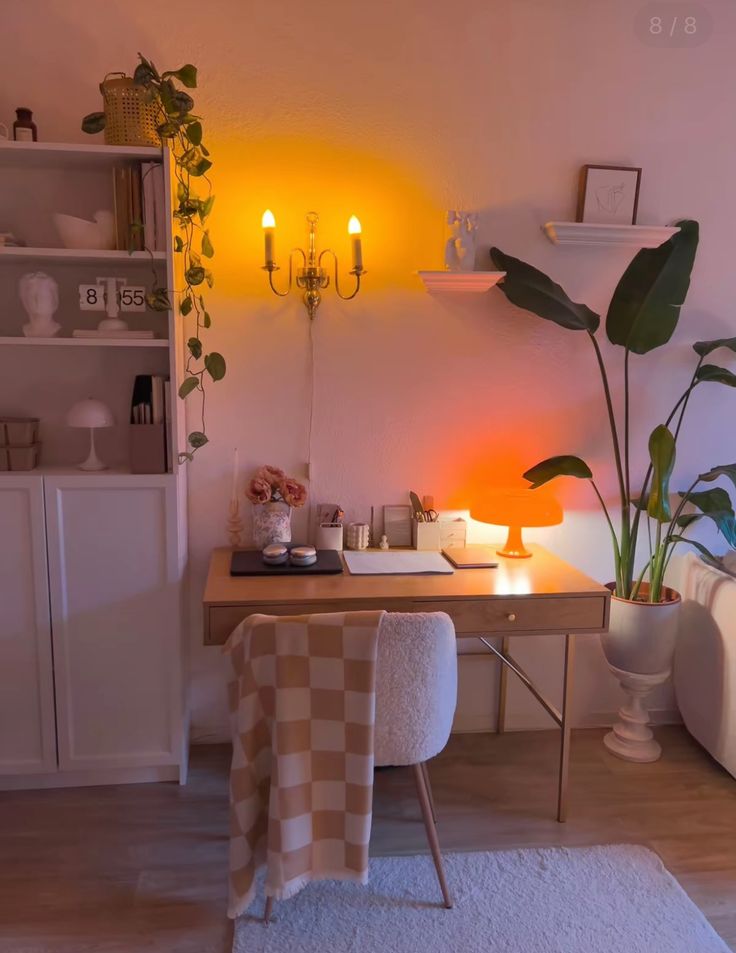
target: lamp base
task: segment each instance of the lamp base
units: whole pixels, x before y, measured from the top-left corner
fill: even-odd
[[[102,471],[108,469],[107,465],[97,456],[95,445],[94,429],[90,428],[90,449],[88,457],[85,461],[78,465],[77,469],[84,471]]]
[[[498,555],[508,558],[528,558],[532,556],[532,553],[524,547],[522,536],[522,527],[518,526],[509,526],[507,539],[503,548],[496,551]]]

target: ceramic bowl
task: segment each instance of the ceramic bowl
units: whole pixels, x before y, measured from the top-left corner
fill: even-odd
[[[112,212],[102,210],[95,213],[93,222],[88,220],[65,214],[58,213],[53,216],[54,222],[65,248],[78,249],[109,250],[115,248],[115,227],[114,216]]]

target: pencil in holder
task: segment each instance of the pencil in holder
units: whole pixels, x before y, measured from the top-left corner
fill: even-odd
[[[319,550],[328,550],[343,551],[343,525],[340,523],[320,523],[317,528],[316,535],[316,548]]]

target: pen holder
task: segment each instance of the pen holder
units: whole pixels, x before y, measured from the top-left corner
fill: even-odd
[[[146,474],[166,473],[165,434],[165,424],[132,424],[129,428],[130,464],[131,473]]]
[[[370,530],[368,524],[364,523],[353,522],[348,524],[346,538],[347,548],[351,550],[364,550],[368,548],[369,542],[369,534]]]
[[[343,526],[339,523],[322,523],[318,525],[316,533],[316,548],[319,550],[328,550],[343,551]]]
[[[441,530],[439,521],[431,522],[421,522],[416,520],[412,520],[412,542],[415,550],[426,551],[439,551],[441,547]]]

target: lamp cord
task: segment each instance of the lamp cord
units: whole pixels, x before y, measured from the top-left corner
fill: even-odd
[[[312,438],[314,414],[316,377],[315,368],[315,350],[314,329],[315,321],[311,318],[309,321],[309,400],[308,423],[307,448],[307,460],[308,476],[311,482],[312,446]]]

